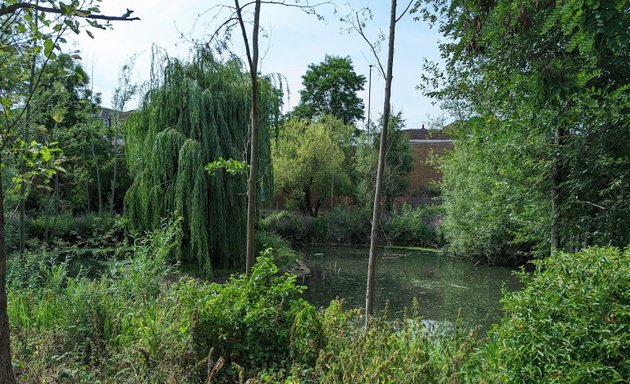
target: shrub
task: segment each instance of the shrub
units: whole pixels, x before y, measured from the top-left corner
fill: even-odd
[[[506,295],[503,302],[506,315],[503,321],[495,330],[487,346],[480,350],[469,368],[474,382],[541,383],[622,383],[630,377],[630,275],[630,249],[623,252],[614,248],[590,248],[574,254],[558,253],[544,260],[536,262],[538,271],[532,275],[521,272],[520,276],[526,286],[521,291]]]
[[[52,215],[48,221],[49,238],[57,242],[75,244],[92,247],[101,246],[116,246],[125,239],[125,228],[121,219],[117,217],[112,218],[110,215],[101,215],[91,213],[84,215],[74,216],[70,214],[61,214],[55,219]],[[46,224],[46,217],[42,215],[27,220],[25,224],[27,238],[42,241],[45,239]]]
[[[328,236],[327,242],[339,244],[364,244],[369,242],[370,231],[371,227],[371,212],[367,209],[362,209],[342,207],[336,207],[322,215],[322,219],[325,221]]]
[[[446,383],[458,383],[459,368],[477,342],[471,335],[460,334],[458,330],[451,332],[436,332],[429,329],[426,324],[416,315],[392,321],[385,316],[374,318],[368,332],[364,332],[362,314],[359,310],[344,311],[340,301],[334,301],[321,314],[325,344],[313,366],[294,364],[288,373],[282,372],[265,372],[259,376],[257,383]]]
[[[278,234],[288,241],[293,242],[301,241],[304,233],[304,222],[301,214],[282,210],[278,210],[269,214],[261,220],[261,228],[268,232]]]
[[[290,244],[284,238],[277,234],[264,231],[258,231],[256,234],[256,253],[260,254],[269,248],[269,254],[273,256],[274,262],[280,270],[288,270],[294,267],[301,258],[300,253],[291,248]]]
[[[442,245],[436,231],[436,222],[440,214],[439,207],[421,207],[413,208],[405,203],[398,211],[394,212],[390,218],[383,223],[383,229],[387,241],[397,245],[424,247]]]
[[[236,363],[250,373],[261,369],[285,367],[289,365],[293,324],[305,325],[305,315],[300,313],[313,313],[313,307],[301,298],[301,294],[305,288],[296,284],[294,275],[285,274],[280,275],[267,250],[257,260],[249,278],[244,276],[233,276],[224,284],[214,284],[200,286],[191,280],[181,285],[178,296],[184,301],[188,317],[194,319],[191,323],[192,340],[200,356],[207,356],[212,349],[214,357],[223,357],[228,366],[222,372],[220,376],[236,378],[237,373],[229,364]],[[294,355],[300,361],[311,359],[314,352],[309,352],[305,349],[317,347],[319,341],[297,343],[300,353]],[[312,332],[301,326],[296,334],[317,336],[316,329]]]
[[[281,236],[291,242],[303,241],[309,243],[354,244],[369,244],[371,227],[371,210],[364,208],[347,207],[339,206],[314,218],[296,213],[284,211],[277,211],[270,214],[262,221],[263,229]],[[382,240],[395,245],[412,246],[440,246],[444,244],[443,237],[438,233],[437,225],[441,217],[441,207],[428,206],[413,208],[405,204],[401,209],[384,219],[381,234]]]

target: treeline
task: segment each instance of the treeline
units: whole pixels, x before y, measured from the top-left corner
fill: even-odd
[[[455,140],[455,150],[443,163],[444,180],[442,184],[445,219],[442,227],[451,251],[457,254],[491,262],[510,262],[548,254],[557,250],[576,250],[594,244],[626,247],[630,242],[630,118],[630,72],[627,64],[630,59],[630,14],[627,1],[585,2],[574,1],[498,2],[416,2],[416,12],[425,19],[436,23],[447,38],[440,48],[447,62],[445,72],[429,65],[425,91],[445,103],[457,120],[451,132]]]

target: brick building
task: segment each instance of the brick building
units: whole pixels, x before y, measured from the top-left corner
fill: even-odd
[[[453,144],[451,139],[443,130],[425,129],[424,127],[420,129],[409,129],[401,131],[409,138],[412,148],[412,155],[414,159],[414,166],[408,177],[409,184],[406,196],[396,199],[398,203],[406,202],[415,205],[429,202],[436,192],[436,183],[440,181],[441,176],[436,164],[436,159],[453,149]]]

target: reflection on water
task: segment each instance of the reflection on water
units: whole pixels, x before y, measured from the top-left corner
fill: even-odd
[[[502,288],[511,291],[518,289],[520,285],[509,268],[477,265],[467,261],[447,258],[430,251],[412,251],[393,249],[380,250],[376,268],[375,311],[381,311],[388,299],[390,303],[390,311],[400,315],[405,307],[410,307],[414,297],[418,301],[420,315],[425,319],[435,321],[455,321],[459,313],[464,323],[472,326],[477,325],[487,328],[501,318],[501,307],[499,303],[502,293]],[[307,299],[317,306],[325,306],[338,296],[344,299],[347,307],[365,307],[365,287],[367,271],[368,248],[328,247],[306,247],[300,250],[305,254],[305,261],[312,273],[303,281],[308,287],[306,294]]]

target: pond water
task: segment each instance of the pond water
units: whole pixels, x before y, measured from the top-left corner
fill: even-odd
[[[375,311],[382,311],[388,299],[391,314],[401,315],[405,307],[410,307],[414,298],[418,301],[420,317],[430,321],[453,322],[460,316],[461,321],[468,326],[479,326],[483,329],[487,329],[494,323],[498,322],[502,314],[499,301],[502,296],[502,289],[513,291],[520,288],[520,282],[512,275],[513,269],[480,265],[475,265],[469,261],[449,258],[432,251],[417,251],[394,249],[380,249],[376,267]],[[339,297],[343,299],[347,308],[364,308],[368,253],[369,248],[332,247],[326,246],[311,246],[300,249],[305,254],[305,261],[311,272],[303,281],[308,287],[305,298],[317,306],[327,306],[331,300]]]

